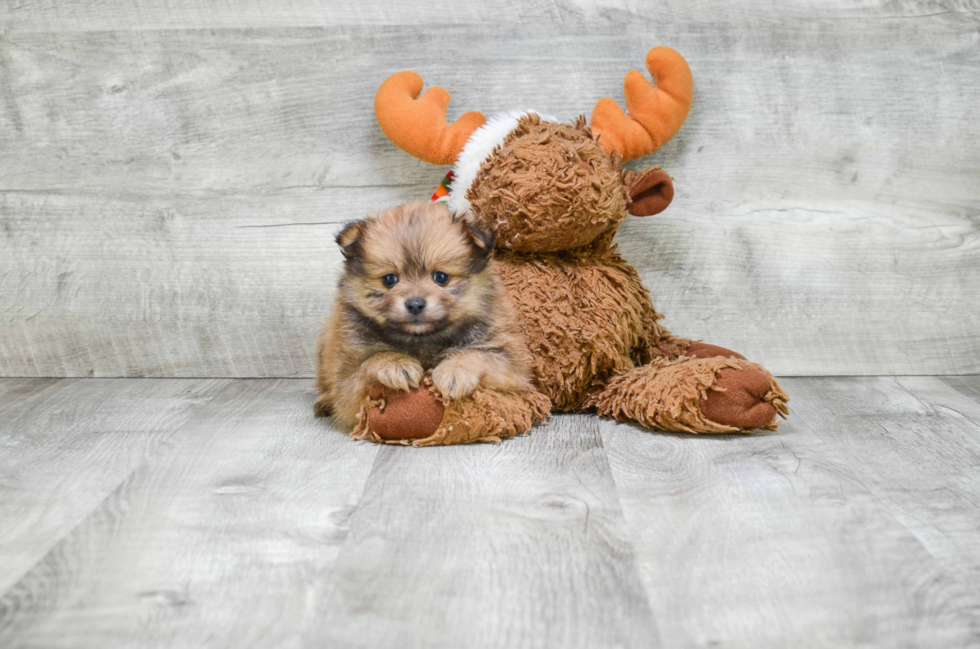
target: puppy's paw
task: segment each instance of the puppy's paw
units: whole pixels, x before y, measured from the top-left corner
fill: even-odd
[[[453,400],[461,400],[470,394],[479,386],[481,379],[480,374],[458,362],[451,360],[440,363],[433,371],[432,376],[433,384],[442,395]]]
[[[377,370],[377,380],[385,386],[397,391],[407,391],[418,387],[424,375],[424,371],[421,365],[416,359],[406,356],[402,356],[385,361]]]
[[[326,417],[331,415],[332,408],[329,400],[326,394],[322,394],[316,401],[313,406],[315,417]]]

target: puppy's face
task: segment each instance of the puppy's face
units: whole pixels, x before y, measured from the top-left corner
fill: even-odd
[[[346,259],[346,272],[341,284],[349,304],[383,328],[415,336],[437,333],[462,320],[485,317],[492,283],[486,269],[496,236],[452,216],[443,204],[416,202],[394,208],[349,225],[336,237]]]

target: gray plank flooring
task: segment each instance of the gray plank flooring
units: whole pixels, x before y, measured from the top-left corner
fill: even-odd
[[[628,220],[621,237],[622,252],[637,266],[672,330],[739,350],[784,375],[980,373],[980,121],[975,118],[980,99],[980,8],[974,0],[859,2],[662,2],[652,9],[631,2],[510,2],[492,11],[478,2],[205,2],[190,0],[156,3],[24,0],[0,5],[0,376],[304,377],[312,372],[311,349],[332,297],[339,257],[332,239],[341,222],[395,202],[428,196],[445,171],[413,160],[386,141],[373,119],[373,93],[385,75],[408,66],[453,92],[451,112],[532,107],[567,118],[589,111],[601,95],[621,99],[622,76],[655,44],[671,44],[690,60],[697,86],[693,112],[676,139],[642,163],[661,164],[675,177],[677,197],[664,216]]]
[[[317,607],[316,622],[305,635],[311,646],[458,647],[501,647],[508,646],[589,647],[644,646],[657,637],[656,625],[633,560],[633,552],[595,419],[561,416],[540,434],[497,447],[458,447],[438,449],[433,453],[404,453],[402,448],[383,448],[351,523],[350,534],[338,559],[333,579]]]
[[[62,538],[4,597],[0,610],[0,645],[45,647],[206,646],[219,629],[223,646],[282,646],[309,617],[312,591],[332,565],[346,533],[347,519],[359,498],[379,447],[355,442],[325,427],[311,415],[308,381],[234,381],[214,397],[209,404],[168,439],[166,447],[122,479],[94,511]],[[93,624],[92,610],[108,616]]]
[[[0,522],[0,591],[6,591],[51,550],[52,546],[86,517],[128,475],[148,458],[224,385],[224,381],[205,380],[141,381],[93,380],[87,381],[35,380],[31,381],[0,381]]]
[[[794,416],[776,432],[744,436],[663,435],[586,416],[558,416],[528,436],[493,445],[428,449],[377,446],[352,440],[309,414],[312,390],[308,380],[0,379],[0,647],[459,647],[783,647],[788,646],[945,647],[980,645],[980,376],[784,379],[794,403]]]
[[[915,430],[881,428],[907,416],[909,394],[893,378],[855,379],[785,379],[785,387],[793,394],[793,419],[777,432],[736,438],[669,435],[637,436],[634,428],[603,422],[604,440],[626,518],[633,528],[637,558],[654,611],[669,646],[963,646],[980,640],[980,594],[974,574],[980,564],[980,552],[975,547],[980,541],[980,500],[973,495],[980,486],[980,473],[973,449],[980,440],[980,428],[952,416],[932,417]],[[938,462],[913,471],[889,458],[912,445],[926,458],[944,455],[943,450],[957,448],[972,469],[964,473]],[[952,529],[957,530],[958,554],[930,540]],[[942,386],[935,378],[918,378],[918,385]],[[951,429],[963,432],[950,441]],[[888,500],[886,493],[907,495]]]

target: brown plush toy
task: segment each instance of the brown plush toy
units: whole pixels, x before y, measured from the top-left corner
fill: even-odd
[[[389,140],[416,157],[435,164],[456,163],[446,201],[451,209],[494,226],[498,230],[496,262],[534,357],[537,388],[561,411],[590,412],[663,430],[698,433],[749,432],[759,428],[775,429],[777,415],[787,416],[787,396],[766,369],[727,349],[674,336],[657,322],[661,319],[635,269],[618,254],[612,238],[627,215],[646,216],[662,212],[674,198],[671,178],[656,166],[638,172],[622,170],[620,162],[649,154],[669,140],[686,120],[693,94],[693,82],[687,62],[671,48],[659,47],[649,51],[645,62],[656,86],[635,70],[628,72],[624,84],[628,115],[610,98],[598,101],[588,127],[583,117],[569,124],[529,111],[496,115],[488,121],[478,112],[466,113],[450,126],[445,119],[450,95],[438,87],[420,95],[423,80],[414,72],[400,72],[387,79],[378,90],[375,105],[377,119]],[[443,402],[426,385],[411,393],[390,394],[379,388],[363,407],[357,437],[420,444],[441,444],[500,439],[525,432],[547,413],[546,400],[537,395],[508,395],[479,391],[463,402]]]

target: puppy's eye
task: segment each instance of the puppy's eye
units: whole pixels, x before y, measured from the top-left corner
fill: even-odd
[[[433,281],[440,286],[444,286],[448,283],[450,278],[448,274],[444,272],[440,271],[435,271],[432,276]]]
[[[394,286],[399,281],[398,275],[391,273],[382,276],[382,283],[386,288],[390,288]]]

